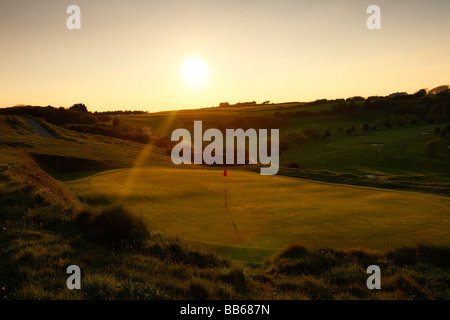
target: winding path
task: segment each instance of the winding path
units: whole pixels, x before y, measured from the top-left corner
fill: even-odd
[[[33,119],[25,119],[26,123],[40,135],[40,136],[48,138],[53,138],[55,137],[51,134],[37,122]]]

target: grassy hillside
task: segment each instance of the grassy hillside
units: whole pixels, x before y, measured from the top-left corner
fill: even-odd
[[[379,252],[364,250],[308,249],[294,244],[276,255],[259,268],[242,267],[233,262],[196,248],[179,240],[156,233],[143,226],[140,216],[120,207],[111,207],[97,212],[85,208],[67,193],[63,185],[47,175],[26,156],[10,153],[7,157],[3,152],[1,156],[0,186],[2,210],[0,216],[0,284],[2,292],[1,299],[244,299],[449,299],[450,250],[445,247],[422,246]],[[372,264],[378,264],[383,271],[382,290],[369,290],[364,286],[367,276],[365,269]],[[73,264],[80,266],[82,273],[82,290],[68,290],[65,286],[67,267]]]
[[[84,175],[98,171],[100,166],[104,166],[104,170],[114,168],[132,167],[137,161],[144,165],[166,165],[171,161],[156,147],[126,140],[112,138],[99,135],[85,134],[50,124],[37,118],[56,138],[42,138],[25,123],[26,116],[0,115],[0,145],[10,152],[22,151],[31,155],[45,155],[54,157],[37,157],[38,162],[47,169],[49,169],[50,173],[60,179],[69,179],[77,177],[77,173]],[[93,170],[83,168],[71,170],[68,166],[61,169],[57,166],[51,166],[52,161],[57,161],[58,157],[62,157],[78,159],[85,159],[97,162],[98,166]],[[72,161],[75,166],[77,161]],[[51,162],[47,165],[46,160]]]
[[[405,100],[387,99],[335,101],[239,106],[128,116],[83,115],[76,119],[86,123],[70,123],[72,116],[63,110],[31,108],[11,109],[0,112],[0,275],[1,299],[450,299],[449,200],[450,142],[447,98],[434,96],[408,96]],[[277,176],[261,176],[251,167],[230,168],[227,180],[227,209],[225,205],[223,169],[203,166],[175,167],[167,153],[167,137],[176,128],[192,128],[193,120],[203,120],[204,128],[273,127],[280,129],[282,167]],[[80,265],[83,273],[82,290],[66,290],[66,267],[72,264]],[[382,269],[382,290],[368,290],[366,268],[374,263]],[[56,138],[42,138],[26,124],[26,118],[34,118]]]
[[[328,182],[400,190],[411,190],[447,195],[450,191],[450,111],[450,99],[447,94],[439,97],[414,95],[392,98],[378,97],[366,100],[352,98],[342,101],[320,101],[309,103],[287,103],[263,105],[219,107],[206,109],[163,112],[138,116],[120,116],[121,121],[150,127],[154,131],[170,136],[171,132],[177,128],[186,128],[192,130],[193,121],[203,120],[203,130],[210,128],[268,128],[272,125],[280,130],[280,163],[284,168],[277,174]]]
[[[443,133],[444,128],[450,128],[450,120],[442,120],[431,123],[386,110],[371,110],[360,106],[356,111],[340,114],[317,115],[318,110],[329,110],[333,103],[327,103],[309,106],[295,105],[269,105],[234,108],[221,108],[164,112],[140,116],[129,116],[119,117],[123,121],[148,126],[157,132],[170,136],[171,132],[178,128],[191,128],[195,120],[203,120],[203,131],[210,127],[219,128],[235,128],[236,119],[248,119],[257,118],[253,122],[249,120],[247,124],[251,126],[258,119],[273,119],[274,109],[281,113],[294,112],[315,108],[311,116],[302,116],[279,120],[280,138],[288,143],[288,149],[281,152],[281,164],[296,162],[305,169],[352,173],[364,175],[372,175],[377,174],[413,178],[421,175],[433,180],[448,182],[450,167],[450,134]],[[438,155],[431,157],[427,151],[426,145],[434,136],[442,140]],[[307,137],[303,140],[295,139],[298,135],[308,131],[310,135],[317,134],[317,137]],[[354,130],[349,134],[347,130],[353,126]],[[368,125],[370,129],[364,130],[364,125]],[[328,129],[329,136],[323,137]]]

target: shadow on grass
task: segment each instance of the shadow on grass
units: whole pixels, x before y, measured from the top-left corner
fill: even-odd
[[[46,154],[36,154],[30,154],[35,162],[45,171],[54,178],[61,181],[69,181],[83,178],[101,172],[113,169],[115,169],[115,167],[107,161],[99,161],[90,159]]]

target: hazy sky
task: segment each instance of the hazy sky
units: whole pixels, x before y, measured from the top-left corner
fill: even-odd
[[[422,88],[429,88],[450,83],[450,0],[417,1],[413,0],[224,0],[122,0],[0,0],[0,108],[20,104],[63,106],[68,107],[77,102],[85,103],[90,111],[121,109],[134,109],[154,111],[174,109],[215,106],[222,102],[256,101],[261,102],[309,101],[321,98],[344,98],[356,95],[384,95],[399,91],[414,92]],[[210,71],[204,86],[193,90],[180,78],[180,67],[184,60],[193,55],[200,57],[208,64]],[[367,7],[373,3],[381,7],[381,30],[370,30],[366,27]],[[77,4],[81,9],[81,30],[67,30],[67,6]]]

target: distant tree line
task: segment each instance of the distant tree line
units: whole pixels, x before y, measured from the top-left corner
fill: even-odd
[[[235,104],[230,104],[227,102],[223,102],[219,104],[219,107],[223,108],[226,107],[238,107],[249,106],[253,106],[257,105],[257,103],[256,101],[253,101],[249,102],[239,102]],[[262,104],[269,104],[267,103],[266,102]]]
[[[429,91],[422,89],[412,95],[404,94],[387,97],[373,96],[366,99],[358,96],[345,99],[339,99],[333,100],[334,104],[331,109],[314,112],[304,110],[300,110],[295,112],[282,112],[278,111],[273,114],[275,118],[286,121],[290,118],[305,117],[318,117],[326,115],[336,115],[348,113],[357,110],[382,110],[390,113],[390,119],[383,121],[378,120],[372,123],[364,123],[361,129],[364,131],[375,130],[381,126],[388,129],[395,125],[399,126],[412,125],[416,124],[421,120],[430,123],[450,119],[450,91],[448,86],[440,86]],[[294,144],[299,146],[308,141],[315,141],[319,139],[327,139],[331,134],[331,128],[318,130],[314,125],[312,128],[302,129],[297,129],[286,133],[280,140],[280,151],[289,151],[290,145]],[[450,132],[450,125],[443,127],[435,127],[434,133],[444,136]],[[349,128],[338,127],[338,133],[353,134],[356,130],[354,125]],[[301,104],[301,106],[310,105],[316,105],[330,103],[331,100],[321,99],[305,104]],[[428,154],[435,156],[436,142],[432,142],[427,148],[431,150]]]
[[[129,110],[106,111],[102,112],[89,112],[86,106],[81,103],[76,103],[69,108],[59,107],[58,108],[50,106],[45,107],[39,106],[31,106],[29,105],[25,106],[21,105],[13,107],[5,108],[0,108],[0,114],[17,115],[28,115],[39,118],[44,118],[47,122],[58,125],[73,124],[93,124],[99,122],[107,122],[112,120],[111,116],[118,115],[138,115],[147,114],[147,111]]]
[[[0,109],[0,114],[19,115],[29,115],[33,117],[42,118],[48,122],[56,125],[75,124],[93,124],[99,122],[109,121],[112,119],[104,115],[96,115],[89,112],[84,104],[74,104],[73,106],[67,109],[63,107],[58,108],[50,106],[45,107],[37,106],[18,106]]]
[[[365,99],[359,96],[346,99],[337,99],[333,100],[321,99],[308,103],[298,105],[301,106],[316,105],[328,103],[334,103],[331,109],[314,112],[305,110],[301,110],[294,112],[283,112],[277,111],[272,115],[279,119],[284,119],[304,117],[317,117],[329,115],[338,115],[352,112],[358,109],[367,110],[376,110],[385,111],[400,115],[407,115],[415,122],[422,120],[428,123],[450,119],[450,91],[449,86],[444,85],[435,88],[427,92],[424,88],[413,94],[408,94],[382,97],[378,96],[372,96]],[[401,121],[397,124],[401,125]]]
[[[303,129],[298,129],[288,132],[280,139],[279,146],[279,151],[286,151],[290,149],[290,145],[293,144],[299,146],[309,141],[315,141],[320,139],[324,139],[328,138],[331,134],[331,128],[325,129],[318,129],[315,125],[309,128]]]
[[[362,108],[370,110],[380,110],[389,112],[408,117],[408,121],[415,125],[419,119],[428,123],[434,123],[437,121],[450,120],[450,91],[448,86],[440,86],[431,90],[427,94],[425,89],[420,90],[414,94],[410,95],[401,95],[389,98],[383,97],[385,98],[367,99]],[[402,122],[399,120],[398,125],[402,126]]]
[[[94,112],[94,114],[111,115],[143,115],[148,114],[148,111],[134,110],[116,110],[114,111],[110,111]]]

